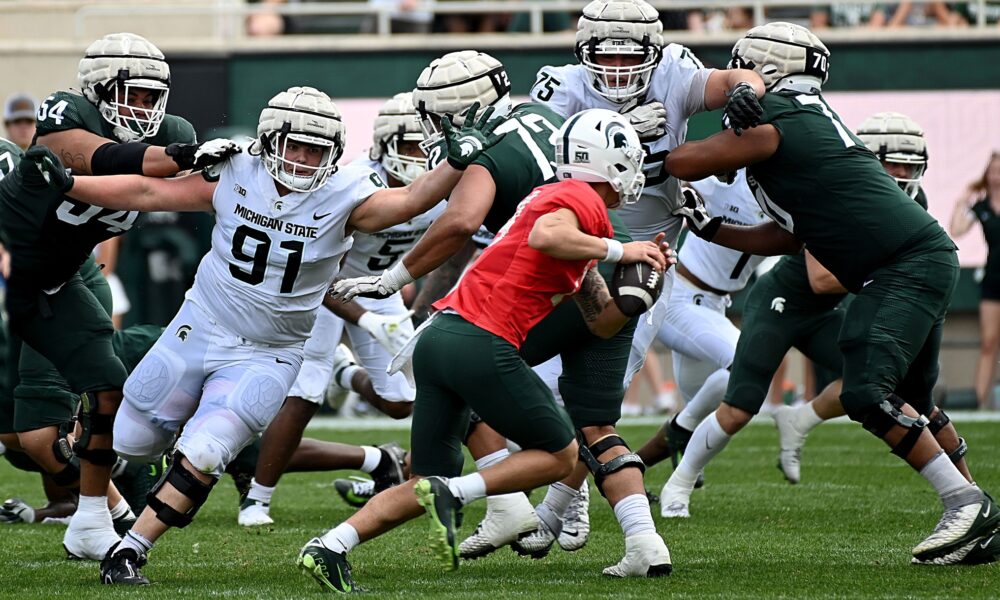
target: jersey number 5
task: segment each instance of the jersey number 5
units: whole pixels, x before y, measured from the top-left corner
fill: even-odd
[[[264,281],[268,264],[268,257],[273,242],[266,233],[252,228],[246,225],[241,225],[236,230],[233,237],[232,252],[233,258],[244,263],[250,263],[250,269],[246,270],[237,264],[230,263],[230,272],[233,277],[251,285],[258,285]],[[304,249],[304,242],[295,240],[285,240],[278,247],[288,252],[285,268],[280,287],[280,293],[284,294],[291,293],[300,268]],[[249,240],[253,240],[249,254],[244,250]]]

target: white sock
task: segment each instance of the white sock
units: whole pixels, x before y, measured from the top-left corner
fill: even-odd
[[[454,496],[460,501],[463,506],[486,496],[486,485],[484,480],[478,472],[463,476],[449,479],[448,484],[449,489]]]
[[[121,549],[127,548],[132,549],[140,556],[145,556],[153,548],[154,544],[139,533],[129,530],[115,549],[116,552]]]
[[[269,487],[259,484],[255,478],[251,482],[251,487],[247,497],[248,499],[257,501],[265,505],[269,505],[275,487]]]
[[[798,432],[803,435],[807,434],[812,429],[824,421],[816,412],[811,401],[809,403],[794,409],[794,416],[793,425]]]
[[[934,457],[920,470],[920,474],[932,485],[944,504],[946,509],[964,505],[978,500],[981,494],[975,486],[967,481],[943,450]]]
[[[353,389],[352,383],[353,375],[361,369],[358,365],[350,365],[341,370],[337,378],[337,384],[341,387],[347,390],[358,391]]]
[[[542,504],[550,509],[556,515],[560,517],[564,514],[569,505],[580,492],[560,482],[557,482],[550,485]]]
[[[730,374],[727,369],[719,369],[710,375],[692,399],[676,417],[677,424],[685,429],[692,431],[711,413],[718,408],[725,396]]]
[[[86,496],[80,495],[78,501],[77,508],[77,512],[82,514],[105,515],[110,513],[107,505],[108,501],[106,496]]]
[[[502,449],[484,456],[475,461],[476,467],[479,471],[498,463],[510,455],[510,451],[506,448]]]
[[[116,506],[110,509],[110,512],[112,519],[117,519],[131,515],[133,518],[134,516],[129,505],[123,497]]]
[[[360,544],[359,534],[354,527],[346,523],[342,523],[329,531],[320,538],[325,547],[335,552],[347,553]]]
[[[626,538],[635,535],[656,532],[647,496],[643,494],[633,494],[622,499],[615,505],[613,510]]]
[[[731,438],[720,426],[715,412],[706,418],[694,431],[680,463],[671,477],[671,481],[676,481],[693,489],[698,474],[727,444]]]
[[[360,470],[366,473],[372,473],[377,467],[381,461],[382,453],[380,449],[372,446],[360,446],[364,452],[364,461],[360,468]]]

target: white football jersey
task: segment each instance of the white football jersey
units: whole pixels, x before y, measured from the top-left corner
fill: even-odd
[[[216,221],[212,234],[212,248],[199,264],[194,285],[186,295],[224,326],[248,340],[262,344],[281,345],[301,342],[309,336],[323,297],[338,271],[342,256],[352,247],[352,237],[345,234],[345,226],[353,210],[374,192],[386,186],[376,173],[364,166],[348,164],[339,168],[320,189],[310,193],[294,192],[279,197],[275,183],[258,157],[243,153],[232,157],[222,169],[213,200]]]
[[[348,253],[341,272],[344,277],[352,277],[378,275],[395,264],[397,260],[412,248],[432,223],[446,209],[446,201],[443,200],[431,209],[407,222],[399,224],[376,233],[368,234],[357,231],[354,235],[354,245]],[[363,156],[350,163],[375,171],[384,181],[388,174],[379,162]]]
[[[744,253],[702,240],[694,235],[688,235],[677,258],[690,272],[707,285],[718,290],[729,292],[739,291],[745,287],[751,274],[764,257]],[[760,207],[746,182],[745,169],[740,169],[732,185],[728,185],[713,176],[690,184],[704,199],[706,208],[711,216],[721,216],[724,222],[736,225],[754,226],[769,220]]]
[[[708,78],[714,70],[705,68],[687,48],[677,44],[669,44],[663,48],[663,58],[651,75],[651,83],[642,103],[660,101],[666,108],[666,134],[658,140],[644,145],[647,154],[644,166],[646,185],[639,201],[631,205],[619,207],[618,212],[635,240],[650,240],[662,231],[667,233],[666,242],[675,243],[683,221],[671,213],[683,203],[678,181],[663,172],[663,161],[667,153],[686,141],[687,119],[694,114],[705,110],[704,93]],[[532,100],[546,104],[557,113],[566,117],[587,109],[602,108],[618,112],[632,103],[615,104],[600,95],[592,85],[591,75],[581,64],[558,67],[547,66],[540,70],[531,92]]]

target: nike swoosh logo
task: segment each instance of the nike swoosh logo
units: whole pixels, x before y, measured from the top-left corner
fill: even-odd
[[[989,517],[990,511],[990,503],[987,502],[982,513],[982,517],[985,518]]]
[[[862,287],[866,287],[875,281],[874,280],[873,278],[872,280],[868,280],[863,283]]]
[[[275,361],[280,364],[283,364],[292,365],[292,363],[288,361],[283,360],[279,358],[275,358]]]
[[[344,580],[343,574],[339,565],[337,565],[338,576],[340,580],[341,587],[345,592],[350,593],[352,590],[352,586],[346,583]]]
[[[980,543],[980,548],[985,550],[996,536],[994,535]]]
[[[327,212],[329,213],[321,214],[314,213],[313,218],[315,220],[319,220],[324,218],[333,213],[331,212]]]
[[[569,530],[563,529],[562,534],[572,537],[577,537],[580,533],[576,530]]]

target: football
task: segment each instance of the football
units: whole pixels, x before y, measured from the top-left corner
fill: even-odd
[[[615,270],[610,291],[617,306],[626,316],[637,316],[649,310],[657,300],[662,290],[664,276],[645,262],[628,263],[619,263]]]

